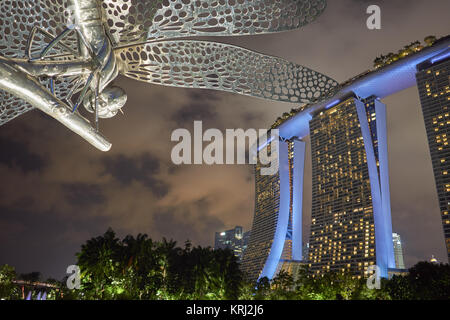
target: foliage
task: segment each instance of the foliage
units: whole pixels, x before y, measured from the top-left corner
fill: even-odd
[[[233,299],[256,300],[334,300],[449,299],[450,272],[449,265],[438,265],[422,262],[410,269],[409,276],[395,276],[390,280],[382,279],[380,289],[368,289],[365,278],[359,279],[349,274],[329,272],[321,276],[313,276],[306,265],[300,268],[296,277],[282,271],[271,281],[264,277],[256,283],[245,281],[236,258],[230,250],[214,250],[210,248],[194,247],[188,240],[182,248],[177,246],[175,241],[163,239],[159,242],[153,241],[146,236],[140,234],[135,238],[129,235],[122,240],[118,239],[110,228],[103,236],[88,240],[78,255],[78,264],[82,271],[82,288],[78,297],[84,299]]]
[[[2,265],[4,266],[0,266],[0,299],[18,299],[20,295],[20,293],[19,289],[13,282],[13,281],[16,277],[16,273],[14,268],[8,265]]]
[[[156,242],[141,234],[135,238],[129,234],[122,241],[116,237],[114,232],[110,228],[104,235],[87,241],[81,248],[81,252],[77,254],[78,262],[81,272],[81,287],[77,298],[84,299],[238,299],[242,278],[238,265],[237,259],[230,250],[215,250],[199,247],[192,248],[190,242],[186,242],[184,248],[176,247],[176,242],[164,239],[160,242]]]
[[[56,284],[62,291],[61,295],[57,289],[48,292],[48,299],[162,299],[166,300],[179,299],[194,300],[198,299],[277,300],[403,300],[450,299],[450,265],[420,262],[410,269],[407,276],[394,276],[390,279],[381,279],[381,289],[369,289],[365,278],[359,279],[351,274],[331,272],[314,276],[306,265],[301,266],[295,276],[281,270],[271,282],[268,278],[262,278],[256,283],[247,281],[239,268],[238,261],[231,250],[213,250],[209,247],[195,247],[188,241],[181,247],[171,240],[154,241],[144,234],[139,234],[135,237],[129,235],[122,239],[117,238],[113,230],[109,229],[103,235],[89,240],[82,246],[77,258],[81,273],[80,289],[69,290],[66,286],[67,277],[60,282],[50,279],[45,282]],[[37,272],[17,276],[12,266],[0,266],[0,299],[21,299],[20,287],[13,281],[18,278],[29,281],[39,280],[41,274]]]
[[[24,274],[20,274],[18,278],[18,279],[23,280],[29,282],[39,282],[41,278],[41,273],[36,271],[32,272]]]
[[[450,300],[450,264],[435,264],[427,262],[419,262],[409,270],[408,280],[409,281],[413,299],[422,300]]]

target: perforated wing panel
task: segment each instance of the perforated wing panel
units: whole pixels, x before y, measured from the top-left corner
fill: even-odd
[[[0,126],[29,111],[33,109],[31,105],[19,98],[0,89]]]
[[[116,45],[124,45],[158,39],[178,38],[189,36],[214,36],[247,35],[270,33],[296,29],[311,22],[325,10],[327,0],[196,0],[102,0],[103,14]]]
[[[67,9],[68,4],[68,0],[0,0],[0,55],[9,58],[20,58],[26,56],[25,51],[28,39],[31,31],[34,26],[41,28],[55,36],[64,30],[68,21],[69,13]],[[32,53],[36,54],[46,46],[51,40],[45,39],[41,33],[37,33],[35,39],[32,49]],[[78,45],[76,36],[72,34],[65,38],[63,43],[75,51],[77,51]],[[59,46],[49,53],[56,55]],[[63,59],[70,59],[70,56]]]
[[[199,41],[163,41],[153,43],[117,49],[116,53],[119,60],[125,68],[123,72],[126,76],[142,81],[156,84],[180,87],[212,89],[226,91],[273,100],[297,103],[308,103],[314,98],[318,98],[339,84],[336,81],[318,72],[276,57],[268,56],[238,47],[220,43]]]
[[[20,98],[19,98],[7,92],[0,90],[0,126],[29,111],[35,108]],[[79,92],[84,84],[84,82],[78,83],[78,77],[62,77],[55,80],[53,86],[55,95],[62,100],[67,100],[68,95],[72,91],[75,93]],[[49,90],[51,90],[50,79],[46,78],[38,78],[39,82]]]

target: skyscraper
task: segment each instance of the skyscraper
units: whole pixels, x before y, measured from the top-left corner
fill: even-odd
[[[450,202],[446,197],[450,191],[450,183],[446,179],[450,165],[445,155],[439,155],[436,162],[433,150],[446,152],[443,146],[447,146],[447,110],[449,86],[448,66],[450,38],[445,37],[423,47],[419,46],[398,59],[385,61],[374,69],[362,73],[342,83],[338,89],[329,93],[325,99],[294,109],[278,118],[271,128],[279,130],[280,144],[278,174],[271,176],[259,175],[261,165],[255,165],[255,210],[251,238],[241,267],[253,281],[264,276],[272,279],[280,269],[285,269],[301,261],[307,261],[313,273],[319,275],[329,271],[349,272],[358,277],[368,276],[368,266],[376,264],[380,269],[382,277],[387,278],[389,274],[396,271],[392,233],[387,144],[386,107],[380,100],[400,91],[415,86],[423,75],[436,77],[437,81],[423,84],[419,89],[428,103],[435,107],[439,103],[443,111],[426,123],[430,142],[444,144],[436,147],[430,146],[436,176],[438,164],[441,171],[436,179],[441,192],[439,196],[447,244],[449,246],[448,225],[448,206]],[[305,148],[304,139],[309,136],[311,140],[313,191],[311,232],[307,259],[303,259],[301,229]],[[415,79],[417,65],[420,71]],[[447,194],[440,195],[444,189]]]
[[[289,272],[295,269],[295,265],[302,260],[302,198],[305,143],[296,139],[290,141],[280,141],[279,156],[279,172],[273,175],[261,175],[261,165],[259,161],[255,166],[255,210],[250,239],[241,266],[246,275],[248,280],[256,280],[263,277],[271,279],[282,269]],[[267,149],[268,154],[272,151],[270,143],[261,150]]]
[[[392,234],[394,248],[394,252],[396,269],[405,269],[405,267],[403,255],[403,248],[401,238],[399,234],[395,233]]]
[[[244,232],[242,240],[242,254],[244,255],[246,250],[248,246],[250,236],[251,232],[252,231],[246,231],[248,232]]]
[[[385,139],[385,106],[378,100],[372,97],[362,101],[354,97],[348,97],[345,101],[313,115],[310,126],[313,179],[312,190],[313,197],[309,257],[308,261],[310,269],[314,274],[321,274],[328,271],[348,272],[359,277],[366,275],[368,266],[376,264],[382,269],[383,276],[387,276],[387,269],[394,267],[393,257],[389,191],[387,181],[387,145],[378,142]]]
[[[214,248],[215,250],[220,249],[229,249],[233,251],[236,257],[238,257],[240,261],[243,255],[244,249],[244,237],[243,228],[240,226],[236,226],[235,228],[228,230],[220,232],[215,232],[215,243]]]
[[[450,149],[449,145],[450,133],[450,54],[447,50],[447,53],[421,64],[417,66],[418,72],[416,76],[428,140],[438,197],[448,257],[450,262],[450,217],[449,213],[450,209]]]
[[[305,243],[303,246],[303,254],[302,254],[305,261],[306,261],[307,257],[308,259],[309,253],[309,243]]]

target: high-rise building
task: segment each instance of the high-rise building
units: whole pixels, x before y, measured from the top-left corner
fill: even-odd
[[[244,246],[245,233],[243,233],[243,228],[240,226],[236,226],[235,228],[228,230],[215,233],[215,243],[214,248],[215,250],[220,249],[229,249],[233,251],[236,257],[237,257],[241,260],[245,249]]]
[[[244,232],[242,240],[242,255],[244,255],[248,245],[251,232],[252,231],[246,231],[248,232]]]
[[[255,210],[250,239],[241,266],[248,280],[256,280],[263,277],[271,279],[281,270],[290,272],[296,269],[296,264],[302,260],[302,198],[305,143],[295,139],[287,142],[280,141],[279,154],[279,172],[273,175],[261,175],[261,163],[255,164]],[[270,154],[271,152],[271,143],[261,149]]]
[[[304,261],[306,261],[309,255],[309,243],[306,243],[303,245],[302,254]]]
[[[450,217],[449,213],[450,209],[450,142],[450,53],[446,53],[417,66],[418,72],[416,76],[428,140],[437,191],[448,257],[450,262]]]
[[[446,241],[449,249],[449,226],[450,182],[447,178],[450,167],[447,138],[448,130],[449,73],[448,68],[450,37],[444,37],[431,44],[417,47],[396,60],[386,60],[383,64],[343,82],[340,87],[319,98],[316,102],[294,109],[278,118],[271,128],[279,130],[279,169],[276,175],[266,176],[260,174],[261,164],[255,165],[255,208],[252,232],[242,266],[251,281],[265,276],[272,279],[280,269],[291,269],[300,261],[306,262],[314,273],[319,275],[329,271],[349,272],[358,277],[368,276],[368,266],[376,264],[381,270],[380,276],[386,278],[393,272],[399,272],[396,268],[392,235],[387,144],[386,107],[380,100],[402,90],[419,85],[437,185]],[[308,257],[302,258],[302,213],[305,140],[309,135],[311,142],[313,189],[312,218]],[[258,146],[263,150],[270,150],[270,146]]]
[[[393,232],[392,236],[393,240],[394,252],[396,269],[405,269],[404,259],[403,252],[403,247],[401,238],[399,234]]]
[[[386,112],[385,107],[379,100],[372,97],[362,101],[354,97],[349,97],[344,101],[313,115],[310,126],[313,181],[312,188],[312,217],[308,263],[311,271],[315,274],[322,274],[329,271],[348,272],[359,277],[366,276],[368,266],[376,264],[382,269],[382,276],[387,276],[387,268],[395,268],[393,253],[387,166],[387,153],[385,120]]]

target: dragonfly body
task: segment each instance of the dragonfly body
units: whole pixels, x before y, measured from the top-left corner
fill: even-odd
[[[113,117],[117,112],[126,103],[126,95],[124,91],[117,87],[106,88],[119,74],[118,66],[112,43],[110,39],[107,35],[101,10],[99,6],[99,2],[95,0],[69,0],[69,28],[75,28],[78,32],[80,36],[80,46],[82,58],[93,61],[94,70],[88,79],[89,88],[89,92],[85,91],[86,95],[81,97],[81,101],[88,112],[95,112],[97,117],[106,118]],[[116,97],[116,103],[112,103],[111,97]]]
[[[82,36],[80,46],[83,58],[88,59],[92,58],[97,65],[99,72],[95,77],[92,86],[94,92],[95,90],[95,85],[98,80],[99,84],[99,90],[100,92],[112,81],[118,76],[119,72],[116,59],[111,42],[106,33],[105,27],[102,18],[101,11],[96,0],[68,0],[71,4],[69,12],[71,16],[69,23],[73,22],[72,27],[78,29]]]

